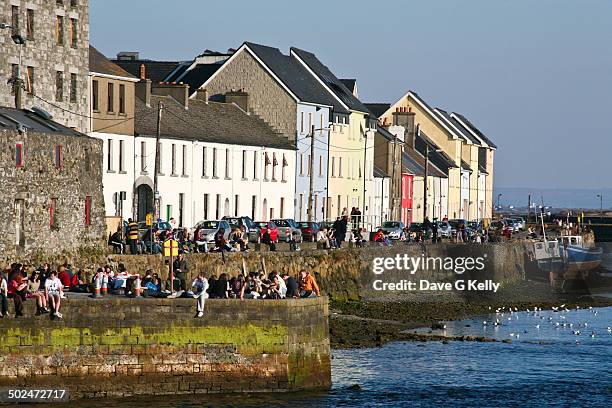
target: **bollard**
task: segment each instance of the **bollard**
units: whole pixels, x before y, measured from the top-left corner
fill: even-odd
[[[94,275],[94,290],[93,297],[96,298],[100,297],[101,283],[101,279],[100,272],[99,272]]]
[[[134,287],[133,292],[135,297],[140,297],[142,292],[141,281],[140,275],[137,275],[134,283]]]
[[[108,275],[105,273],[104,273],[101,280],[101,295],[103,296],[107,296],[108,294]]]

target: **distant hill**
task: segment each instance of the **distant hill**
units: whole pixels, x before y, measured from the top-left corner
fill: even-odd
[[[596,196],[600,193],[603,197],[603,208],[606,209],[612,208],[612,188],[598,189],[563,189],[541,188],[494,188],[494,197],[496,206],[498,194],[502,194],[501,201],[501,205],[505,207],[511,205],[518,207],[527,207],[528,196],[531,192],[531,201],[540,204],[543,196],[545,206],[551,206],[557,208],[569,208],[600,209],[600,199]]]

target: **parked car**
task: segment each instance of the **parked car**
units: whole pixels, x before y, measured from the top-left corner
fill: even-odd
[[[262,238],[263,236],[264,232],[269,231],[270,238],[272,242],[278,242],[278,228],[274,222],[270,221],[257,221],[255,223],[259,229]]]
[[[452,229],[450,224],[446,221],[436,221],[438,232],[438,236],[441,238],[451,238],[452,234]]]
[[[138,222],[139,239],[149,241],[149,231],[151,227],[147,226],[145,221],[140,221],[142,222]],[[163,221],[159,222],[154,222],[152,226],[152,231],[156,231],[160,230],[163,231],[172,230],[172,227],[170,223]],[[124,232],[127,237],[127,222],[124,222]]]
[[[226,220],[232,228],[235,227],[240,227],[244,226],[247,235],[250,242],[260,242],[261,235],[258,226],[254,223],[250,217],[234,217],[224,216],[221,220]]]
[[[499,230],[501,232],[505,228],[506,224],[507,223],[503,220],[495,220],[497,221],[492,221],[489,226],[489,230],[490,232],[494,232]]]
[[[401,240],[404,236],[404,230],[405,226],[402,222],[396,221],[385,221],[381,226],[376,228],[375,230],[382,229],[385,234],[389,239],[394,240]]]
[[[512,219],[506,219],[504,220],[511,232],[518,232],[519,228],[518,224]]]
[[[318,233],[321,228],[319,224],[315,222],[300,222],[299,225],[302,233],[302,237],[303,241],[315,242]]]
[[[519,231],[524,231],[526,228],[526,223],[524,218],[520,217],[514,217],[513,220],[515,224],[515,226],[517,226]]]
[[[414,233],[425,232],[423,225],[423,223],[412,222],[409,227],[408,229],[410,233]]]
[[[214,243],[217,232],[222,228],[224,229],[224,238],[228,240],[231,229],[230,225],[227,220],[205,220],[197,223],[195,227],[194,238],[195,236],[196,245],[201,246],[205,243]]]
[[[274,219],[273,221],[277,226],[279,231],[278,236],[278,241],[290,242],[292,235],[297,243],[302,242],[302,232],[299,226],[294,219]]]
[[[457,228],[462,222],[467,229],[468,225],[468,222],[464,219],[452,219],[448,221],[451,227],[451,232],[452,236],[455,236],[456,234]]]

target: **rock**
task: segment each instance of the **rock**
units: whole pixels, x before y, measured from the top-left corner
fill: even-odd
[[[502,340],[502,344],[503,343],[511,344],[512,342],[512,340],[510,339],[506,339]]]
[[[348,387],[348,390],[355,391],[361,391],[362,389],[362,388],[359,384],[355,384],[353,385]]]

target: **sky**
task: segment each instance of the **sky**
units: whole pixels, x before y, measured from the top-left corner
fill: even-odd
[[[355,0],[266,1],[138,0],[90,0],[90,42],[107,56],[114,56],[119,51],[139,51],[142,59],[187,60],[207,49],[223,51],[249,41],[277,47],[286,53],[293,46],[312,51],[340,78],[357,78],[360,99],[365,102],[393,102],[410,90],[418,92],[430,105],[464,114],[498,145],[495,160],[495,189],[516,187],[558,189],[595,189],[612,187],[612,181],[609,177],[612,152],[612,0],[576,0],[391,0],[379,2]]]

